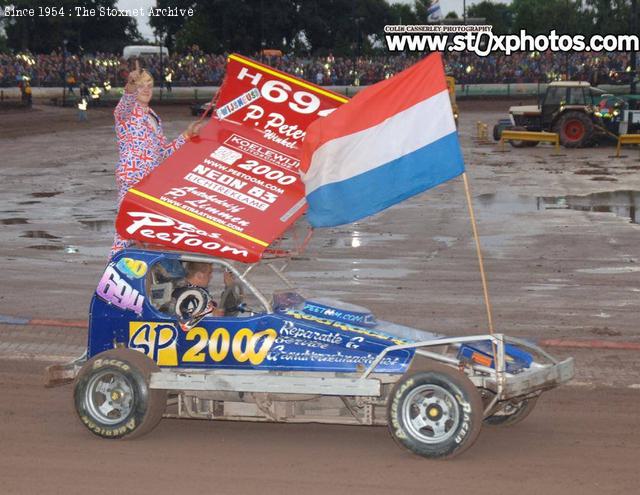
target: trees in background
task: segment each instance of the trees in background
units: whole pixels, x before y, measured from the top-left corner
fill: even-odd
[[[158,6],[193,6],[196,15],[188,18],[176,18],[158,17],[152,19],[151,24],[166,40],[167,46],[180,50],[195,44],[205,51],[219,53],[226,51],[240,51],[253,54],[265,48],[299,52],[329,52],[347,54],[366,52],[372,45],[371,36],[381,35],[385,24],[401,22],[414,22],[416,17],[411,5],[391,5],[385,0],[191,0],[158,0]]]
[[[167,35],[167,44],[182,48],[194,43],[209,51],[219,52],[237,50],[253,53],[262,48],[277,48],[286,51],[320,53],[330,51],[335,54],[348,55],[367,53],[375,48],[386,24],[423,24],[427,22],[427,12],[432,0],[414,0],[413,4],[406,2],[393,4],[386,0],[158,0],[159,5],[191,5],[197,14],[191,19],[155,18],[152,22],[153,26]],[[631,0],[514,0],[510,3],[504,3],[499,0],[484,0],[467,7],[467,18],[484,19],[486,23],[492,25],[496,34],[516,33],[523,29],[532,34],[546,33],[554,29],[560,33],[613,34],[630,32]],[[455,19],[454,12],[447,14],[447,20]]]
[[[513,10],[510,5],[503,3],[498,3],[485,0],[470,6],[467,10],[467,18],[483,18],[485,23],[493,26],[493,32],[497,34],[506,34],[510,32],[513,24]]]
[[[170,49],[182,50],[192,45],[196,44],[206,52],[219,53],[232,50],[247,53],[254,53],[263,48],[273,48],[288,50],[295,44],[295,37],[299,30],[299,11],[301,2],[292,0],[157,0],[158,7],[193,7],[194,15],[190,17],[177,17],[159,16],[151,18],[151,25],[162,38]]]
[[[471,6],[467,10],[467,17],[484,18],[487,24],[491,24],[497,34],[516,33],[523,29],[532,34],[543,34],[555,29],[559,33],[575,34],[579,33],[587,35],[600,34],[617,34],[630,33],[631,0],[514,0],[509,4],[485,0]]]
[[[89,52],[103,51],[108,52],[119,51],[124,46],[141,39],[135,19],[124,16],[81,16],[73,15],[75,7],[97,8],[102,7],[114,8],[117,0],[57,0],[53,2],[45,0],[0,0],[0,9],[13,5],[16,9],[33,8],[39,13],[39,7],[46,8],[55,7],[57,13],[61,7],[65,15],[51,15],[53,11],[47,11],[50,15],[43,15],[12,17],[5,16],[0,24],[5,33],[6,47],[16,50],[30,50],[36,53],[48,53],[63,46],[65,39],[69,50],[75,52],[83,50]]]
[[[173,51],[180,51],[195,44],[206,52],[217,53],[236,51],[254,54],[264,48],[279,49],[285,52],[320,54],[331,52],[337,55],[353,55],[366,54],[382,48],[383,29],[386,24],[425,24],[431,0],[416,0],[412,3],[392,3],[388,0],[157,0],[157,7],[194,8],[195,15],[188,17],[162,15],[150,18],[150,23],[161,41]],[[518,33],[521,28],[532,34],[546,33],[554,29],[561,33],[614,34],[630,32],[631,0],[514,0],[510,3],[484,0],[467,7],[467,18],[481,18],[492,25],[496,34]],[[98,51],[119,52],[125,45],[142,41],[134,18],[115,16],[81,16],[0,17],[0,49],[29,49],[34,52],[46,53],[61,46],[66,39],[69,51]],[[55,5],[69,11],[74,7],[116,7],[117,0],[56,0]],[[14,4],[17,8],[53,6],[48,0],[0,0],[0,7]],[[455,13],[449,13],[446,18],[452,19]]]
[[[513,32],[519,32],[522,28],[532,35],[547,33],[553,29],[560,33],[583,33],[585,12],[581,7],[581,0],[546,0],[542,2],[535,0],[513,0],[511,7],[513,14],[513,23],[511,28]]]

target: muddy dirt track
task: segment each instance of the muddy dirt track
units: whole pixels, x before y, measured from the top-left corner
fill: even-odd
[[[80,426],[71,407],[71,387],[45,389],[41,386],[42,370],[49,362],[78,355],[87,337],[82,329],[9,324],[0,318],[0,494],[153,493],[199,492],[216,493],[355,493],[602,494],[637,493],[640,489],[640,353],[632,351],[548,349],[560,357],[575,355],[578,375],[571,385],[544,395],[528,420],[512,428],[484,429],[476,445],[455,461],[430,462],[398,449],[384,428],[262,424],[164,420],[149,436],[134,441],[114,442],[97,439]],[[638,149],[625,149],[625,158],[612,161],[613,147],[561,151],[557,157],[547,145],[503,153],[473,140],[477,120],[492,123],[506,112],[507,102],[462,103],[460,133],[480,228],[497,330],[530,339],[567,338],[639,343],[638,318],[640,257],[636,205],[640,183]],[[113,168],[117,157],[109,109],[90,110],[88,123],[77,123],[74,110],[40,106],[29,112],[0,109],[0,316],[86,320],[88,304],[112,242],[115,199]],[[318,231],[304,256],[293,263],[288,274],[305,288],[366,306],[385,319],[457,336],[487,331],[475,254],[461,181],[455,180],[356,225]],[[158,107],[170,137],[184,129],[191,118],[186,106]]]
[[[132,494],[206,493],[223,494],[283,493],[298,494],[434,493],[531,494],[637,494],[640,433],[637,417],[640,401],[637,391],[633,394],[615,389],[586,389],[571,387],[544,396],[533,415],[516,428],[484,429],[475,446],[454,461],[426,461],[396,447],[385,427],[353,427],[322,425],[295,425],[213,422],[194,420],[165,420],[148,436],[134,441],[110,441],[98,439],[80,427],[70,406],[69,388],[43,389],[32,365],[13,365],[8,372],[6,363],[0,367],[0,382],[5,393],[0,417],[2,494],[110,494],[114,492]]]

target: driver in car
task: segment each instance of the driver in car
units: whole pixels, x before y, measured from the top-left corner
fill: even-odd
[[[182,284],[172,292],[172,300],[175,314],[180,318],[184,320],[200,315],[211,314],[215,316],[224,316],[224,309],[219,309],[208,290],[213,271],[212,264],[204,262],[186,262],[185,267],[186,275]]]

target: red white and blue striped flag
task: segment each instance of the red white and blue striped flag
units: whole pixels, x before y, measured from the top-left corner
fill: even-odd
[[[309,127],[303,144],[301,166],[309,206],[308,219],[313,227],[327,227],[354,222],[464,173],[464,165],[446,82],[441,55],[434,53],[397,75],[361,91],[358,95],[326,117],[313,122]]]

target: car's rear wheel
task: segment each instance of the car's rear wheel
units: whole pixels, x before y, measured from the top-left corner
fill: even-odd
[[[534,408],[538,399],[538,396],[525,399],[509,401],[505,402],[501,408],[489,417],[485,418],[484,423],[490,426],[511,426],[519,423],[525,419],[530,415]]]
[[[483,408],[481,398],[475,387],[463,373],[443,365],[435,365],[430,369],[404,377],[393,387],[388,406],[388,425],[392,436],[397,443],[415,453],[428,458],[442,458],[453,457],[462,453],[474,443],[481,429]]]
[[[159,423],[166,408],[167,394],[165,390],[149,389],[150,374],[160,370],[151,359],[139,352],[128,349],[114,349],[102,353],[87,361],[76,378],[74,390],[74,402],[76,411],[82,423],[93,433],[104,438],[135,438],[149,432]]]

